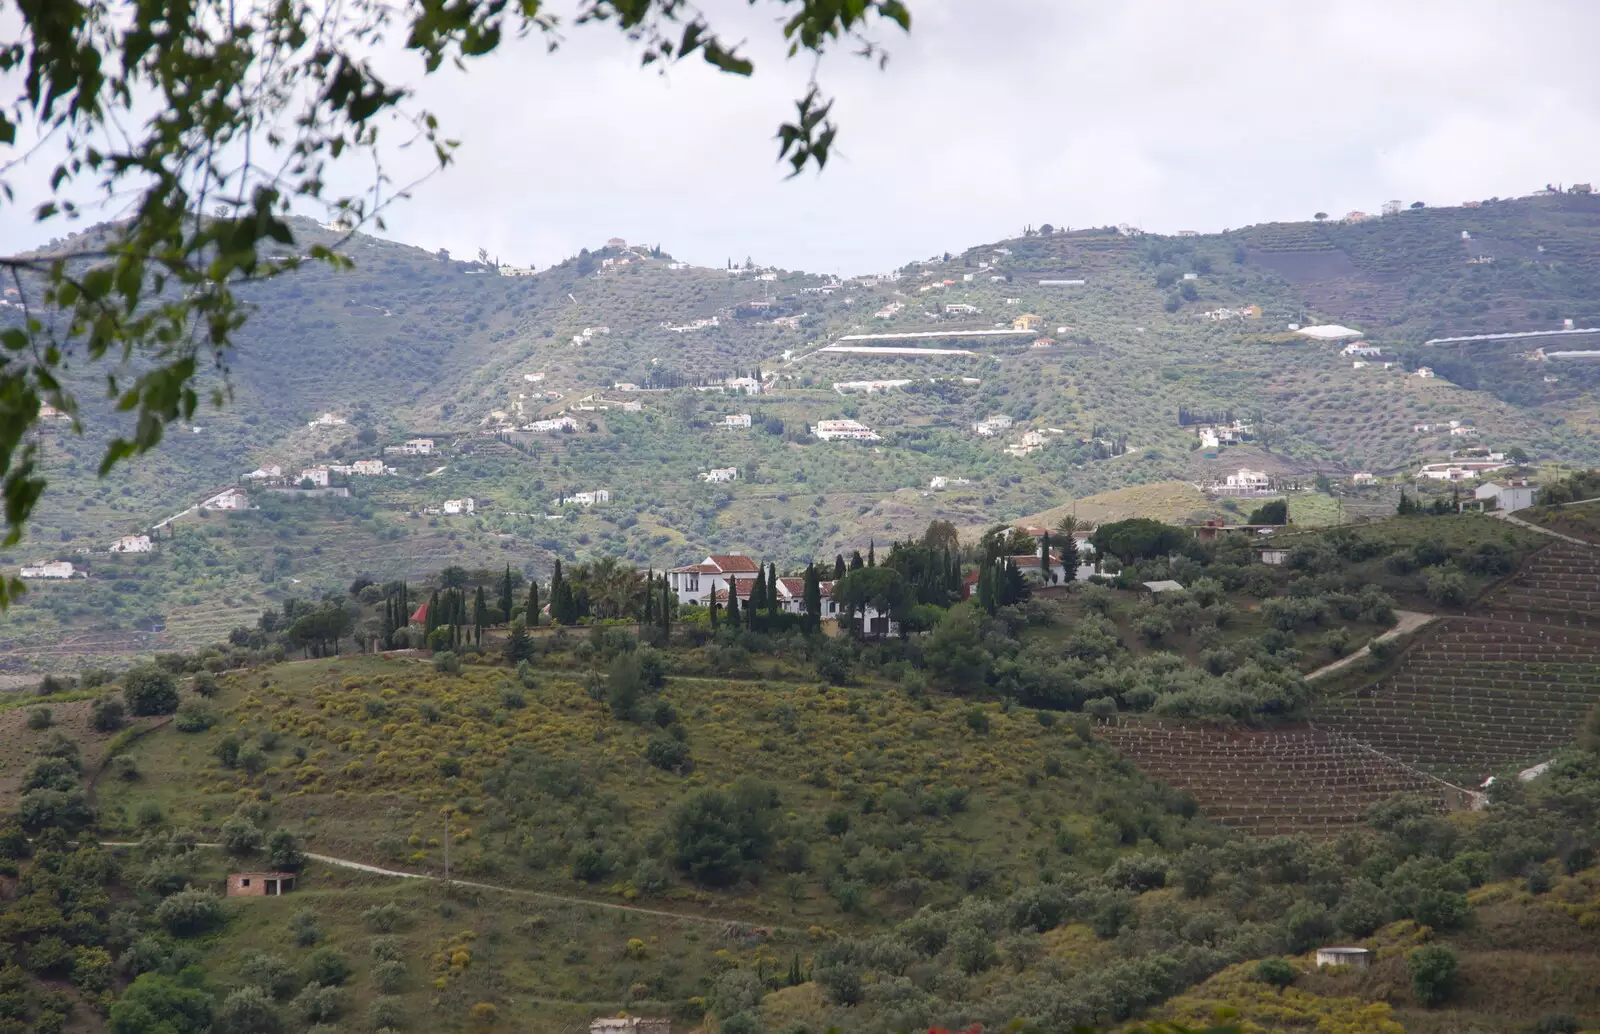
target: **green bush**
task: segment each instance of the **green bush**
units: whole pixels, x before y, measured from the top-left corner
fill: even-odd
[[[1296,973],[1293,967],[1286,961],[1282,959],[1268,959],[1260,962],[1256,967],[1255,976],[1257,981],[1270,985],[1280,990],[1293,984],[1296,977]]]
[[[372,1030],[397,1029],[406,1026],[410,1015],[407,1006],[400,998],[384,994],[372,1001],[367,1011],[367,1021]]]
[[[1458,962],[1456,954],[1450,948],[1438,945],[1427,945],[1413,950],[1406,955],[1407,968],[1411,976],[1413,990],[1420,1003],[1426,1006],[1438,1005],[1447,1000],[1454,991],[1458,975]]]
[[[293,1010],[303,1022],[310,1024],[331,1022],[337,1020],[345,1008],[346,996],[340,988],[309,984],[294,999]]]
[[[98,699],[91,705],[91,725],[96,731],[104,733],[115,732],[126,725],[126,710],[123,700],[114,696],[106,696]]]
[[[327,986],[338,986],[344,984],[351,974],[352,968],[343,953],[332,947],[325,946],[310,953],[307,959],[306,972],[309,983]]]
[[[179,708],[179,695],[172,676],[160,667],[146,665],[129,670],[123,677],[123,697],[130,712],[136,716],[166,715],[174,713]]]
[[[179,706],[174,723],[179,731],[187,733],[198,733],[206,731],[213,727],[218,721],[216,714],[204,706],[191,701]]]
[[[456,653],[446,650],[434,654],[432,661],[434,670],[442,673],[459,674],[462,669],[460,660]]]
[[[37,707],[29,710],[27,725],[30,730],[41,731],[50,728],[53,724],[53,715],[49,707]]]
[[[374,965],[371,973],[373,985],[381,992],[388,994],[398,993],[403,990],[408,980],[408,972],[404,962],[397,960],[383,960]]]
[[[231,992],[224,1000],[217,1013],[213,1029],[216,1034],[278,1034],[284,1027],[271,996],[259,987],[247,986]]]
[[[240,816],[233,816],[221,824],[220,831],[220,842],[228,853],[237,856],[246,856],[254,854],[260,850],[264,843],[264,837],[260,829],[247,819]]]
[[[161,902],[154,914],[155,921],[172,935],[187,937],[208,933],[221,927],[226,919],[222,900],[212,891],[191,888],[181,891],[168,897]]]
[[[650,764],[667,771],[683,774],[692,769],[691,751],[687,743],[665,732],[652,736],[647,745],[645,755]]]
[[[193,675],[191,681],[191,689],[196,695],[206,698],[215,697],[218,691],[218,682],[215,675],[209,671],[203,670]]]
[[[260,952],[245,956],[241,962],[239,971],[241,979],[247,984],[260,989],[273,998],[279,1000],[286,1000],[299,989],[302,983],[298,973],[288,962],[276,955]]]

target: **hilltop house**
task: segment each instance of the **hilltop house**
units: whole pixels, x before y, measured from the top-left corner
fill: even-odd
[[[71,579],[74,574],[74,566],[71,562],[59,561],[40,560],[31,565],[23,565],[20,570],[20,577],[24,579]]]
[[[359,476],[368,476],[383,475],[386,468],[382,461],[377,459],[370,459],[366,460],[358,460],[350,465],[350,473]]]
[[[740,554],[708,555],[702,562],[672,569],[666,573],[671,588],[680,604],[698,605],[706,602],[709,594],[720,589],[725,590],[731,579],[740,576],[754,577],[760,569],[755,560]]]
[[[347,419],[326,412],[317,418],[312,420],[307,425],[312,428],[326,426],[342,426],[347,423]]]
[[[1030,430],[1023,433],[1019,439],[1007,445],[1005,451],[1017,457],[1021,457],[1044,448],[1047,442],[1046,436],[1042,432],[1035,430]]]
[[[1364,357],[1376,357],[1381,355],[1381,347],[1371,345],[1360,341],[1345,345],[1341,350],[1341,354],[1345,356]]]
[[[726,415],[719,426],[725,429],[749,429],[752,425],[752,416],[747,413]]]
[[[1005,414],[994,414],[972,425],[974,432],[981,436],[993,436],[996,432],[1010,428],[1013,423],[1012,417]]]
[[[1485,474],[1508,467],[1508,463],[1496,461],[1452,461],[1427,464],[1421,467],[1416,476],[1420,479],[1447,481],[1462,481],[1480,477]]]
[[[1476,427],[1463,425],[1452,427],[1449,432],[1450,437],[1473,437],[1477,436],[1478,432]]]
[[[244,492],[237,488],[231,487],[220,491],[204,499],[199,505],[200,509],[211,511],[245,510],[249,508],[248,498]]]
[[[538,420],[525,425],[520,429],[527,432],[540,433],[555,433],[568,430],[576,430],[578,426],[577,421],[570,417],[564,416],[557,418]]]
[[[282,467],[275,465],[265,465],[243,476],[245,480],[261,481],[278,480],[283,477]]]
[[[1527,508],[1534,504],[1535,488],[1528,480],[1515,480],[1513,481],[1491,481],[1481,485],[1476,489],[1475,498],[1487,508],[1487,503],[1492,500],[1496,510],[1511,512]]]
[[[442,513],[446,515],[457,515],[464,514],[469,515],[475,513],[475,500],[470,497],[466,498],[447,500],[442,504]]]
[[[976,315],[981,314],[981,309],[975,306],[964,303],[954,303],[945,305],[944,309],[945,315]]]
[[[431,456],[434,451],[434,443],[432,439],[424,438],[406,440],[400,446],[392,446],[385,449],[385,453],[418,456]]]
[[[728,483],[738,479],[738,467],[729,467],[727,468],[715,468],[697,475],[700,480],[707,483]]]
[[[1413,376],[1424,379],[1432,379],[1436,377],[1435,373],[1430,367],[1422,366],[1414,372]]]
[[[317,466],[306,468],[301,470],[297,479],[297,485],[309,481],[316,487],[323,488],[329,486],[330,469],[326,466]]]
[[[1372,484],[1376,482],[1376,478],[1371,472],[1357,472],[1352,477],[1352,482],[1357,485],[1361,485]]]
[[[1040,316],[1028,312],[1014,317],[1012,321],[1012,329],[1019,331],[1035,331],[1039,329],[1043,322]]]
[[[1226,487],[1231,489],[1257,491],[1266,490],[1270,487],[1270,479],[1265,472],[1242,468],[1236,473],[1227,475],[1225,481]]]
[[[109,547],[109,552],[120,553],[145,553],[153,551],[153,546],[149,535],[128,535],[117,539]]]
[[[880,440],[880,436],[873,430],[852,419],[838,419],[836,420],[821,420],[811,428],[812,434],[819,439],[827,441],[838,440],[851,440],[874,441]]]
[[[579,492],[564,496],[557,500],[556,506],[575,505],[585,507],[590,507],[598,504],[610,502],[611,496],[609,490],[603,489]]]

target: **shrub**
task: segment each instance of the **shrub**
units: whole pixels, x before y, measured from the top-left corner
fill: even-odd
[[[1426,593],[1429,599],[1439,605],[1460,607],[1466,603],[1468,596],[1466,581],[1463,575],[1458,571],[1442,567],[1434,567],[1426,571]]]
[[[433,658],[433,667],[436,672],[455,674],[459,674],[462,669],[461,663],[457,654],[448,650],[444,650],[435,654]]]
[[[46,707],[38,707],[30,710],[27,721],[27,725],[30,730],[40,731],[50,728],[53,723],[53,716],[51,710]]]
[[[382,933],[388,933],[394,930],[407,918],[407,912],[393,901],[370,907],[361,913],[362,921],[371,929]],[[380,940],[393,942],[393,938],[381,938],[374,941],[374,957],[391,957],[386,955],[380,956],[375,947]]]
[[[135,811],[135,820],[140,827],[148,828],[160,825],[164,819],[164,813],[158,804],[152,801],[144,801],[139,804]]]
[[[697,792],[677,807],[668,822],[668,831],[673,843],[677,864],[697,882],[712,886],[725,886],[735,882],[748,864],[764,860],[774,843],[773,826],[778,805],[777,791],[767,784],[746,776],[728,792],[708,789]]]
[[[502,706],[509,710],[519,710],[526,707],[526,698],[524,693],[520,688],[508,687],[502,691]]]
[[[253,823],[241,816],[234,816],[224,822],[220,829],[220,840],[225,850],[230,854],[238,856],[247,856],[257,852],[263,847],[264,837],[260,829]]]
[[[107,696],[97,699],[91,706],[91,725],[97,732],[107,733],[117,731],[126,724],[126,709],[122,700],[114,696]]]
[[[404,962],[397,960],[385,960],[374,965],[371,973],[374,986],[380,991],[386,994],[394,994],[403,990],[408,980],[408,973]]]
[[[34,834],[52,827],[74,832],[91,823],[94,817],[81,790],[66,791],[41,789],[27,792],[21,799],[17,816],[23,829]]]
[[[965,722],[969,729],[977,735],[986,735],[990,730],[991,725],[989,715],[980,706],[972,706],[965,714]]]
[[[259,773],[267,767],[267,757],[260,748],[254,745],[246,745],[240,748],[237,759],[239,769],[253,775]]]
[[[1534,1026],[1534,1034],[1576,1034],[1583,1029],[1579,1020],[1573,1014],[1556,1012],[1543,1015]]]
[[[310,984],[305,987],[294,1000],[293,1007],[295,1013],[306,1023],[324,1023],[333,1021],[338,1019],[345,1006],[345,995],[340,988]]]
[[[649,763],[664,770],[679,773],[687,773],[692,767],[689,744],[665,732],[652,736],[647,745],[645,755]]]
[[[1439,1004],[1448,999],[1454,990],[1458,973],[1458,959],[1450,948],[1437,945],[1427,945],[1413,950],[1406,955],[1407,967],[1412,979],[1413,990],[1421,1005],[1430,1006]]]
[[[194,675],[191,680],[191,689],[196,695],[206,698],[215,697],[218,691],[218,683],[215,675],[211,671],[202,670]]]
[[[1286,918],[1285,927],[1291,952],[1302,953],[1309,950],[1325,940],[1333,931],[1333,922],[1324,906],[1312,902],[1300,902],[1290,909]]]
[[[367,1022],[373,1030],[396,1029],[406,1026],[410,1014],[405,1004],[401,999],[389,995],[385,995],[375,999],[367,1009]]]
[[[218,720],[216,714],[204,706],[191,701],[185,703],[177,709],[175,724],[179,731],[187,733],[197,733],[206,731],[215,725]]]
[[[1288,962],[1282,959],[1268,959],[1260,962],[1256,967],[1255,976],[1256,980],[1281,990],[1293,984],[1296,977],[1296,972]]]
[[[330,947],[322,947],[312,952],[308,957],[306,967],[307,978],[310,983],[326,986],[340,986],[351,976],[352,969],[346,957],[337,949]]]
[[[299,975],[291,965],[279,956],[258,951],[246,956],[240,964],[240,976],[248,985],[259,988],[275,999],[281,1000],[290,997],[301,985]]]
[[[249,986],[235,990],[229,994],[218,1011],[213,1029],[218,1034],[278,1034],[282,1029],[282,1023],[271,996],[259,987]]]
[[[315,912],[309,909],[300,909],[291,917],[290,926],[295,935],[295,942],[298,947],[309,947],[321,940],[322,934]]]
[[[195,936],[213,931],[223,925],[226,917],[221,899],[212,891],[190,888],[169,896],[160,903],[154,914],[155,921],[174,936]]]
[[[129,670],[123,677],[123,697],[130,712],[136,716],[166,715],[174,713],[179,707],[179,695],[171,675],[160,667],[146,665]]]
[[[297,872],[305,865],[305,857],[298,847],[297,839],[286,829],[279,828],[274,830],[268,838],[266,847],[267,853],[267,863],[275,870]]]

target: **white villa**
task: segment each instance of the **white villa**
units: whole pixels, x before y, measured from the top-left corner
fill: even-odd
[[[1225,483],[1228,488],[1247,490],[1265,490],[1269,488],[1270,480],[1265,472],[1241,468],[1237,473],[1226,475]]]
[[[824,441],[839,440],[856,440],[873,441],[880,440],[881,436],[871,429],[852,419],[838,419],[836,420],[822,420],[812,427],[811,431],[814,436]]]
[[[358,460],[350,465],[350,473],[359,476],[373,476],[385,474],[386,468],[382,461],[377,459],[370,459],[366,460]]]
[[[118,539],[109,546],[109,551],[117,553],[145,553],[153,551],[153,546],[149,535],[128,535]]]
[[[994,414],[972,425],[974,432],[985,437],[992,436],[999,431],[1009,429],[1013,423],[1012,417],[1005,414]]]
[[[402,454],[408,455],[429,456],[434,453],[434,443],[432,439],[426,438],[406,440],[400,447]]]
[[[1352,477],[1352,482],[1357,485],[1372,484],[1376,482],[1376,478],[1371,472],[1357,472]]]
[[[727,483],[738,479],[738,467],[729,467],[727,468],[715,468],[697,475],[700,480],[707,483]]]
[[[308,423],[308,426],[312,428],[330,426],[342,426],[347,424],[346,418],[340,417],[326,412]]]
[[[1047,442],[1047,437],[1042,432],[1035,430],[1030,430],[1023,433],[1019,439],[1006,446],[1006,451],[1014,456],[1021,457],[1044,448]]]
[[[575,505],[583,507],[590,507],[598,504],[611,502],[611,493],[605,489],[579,492],[559,498],[555,504],[559,506],[568,505]]]
[[[20,577],[27,579],[71,579],[75,571],[73,563],[66,561],[56,561],[42,560],[30,565],[23,565],[20,570]]]
[[[1476,489],[1475,496],[1478,501],[1494,500],[1497,510],[1510,512],[1527,508],[1534,504],[1535,488],[1528,480],[1515,481],[1491,481],[1481,485]]]
[[[747,576],[753,578],[761,569],[754,560],[741,554],[709,555],[701,562],[672,569],[665,573],[671,588],[680,604],[697,605],[706,603],[711,594],[719,590],[725,590],[734,576]]]
[[[521,427],[523,431],[538,433],[555,433],[567,430],[577,430],[577,421],[570,417],[563,416],[557,418],[534,421]]]
[[[752,416],[747,413],[726,415],[719,426],[726,429],[749,429],[752,425]]]
[[[1358,357],[1377,357],[1381,355],[1381,348],[1362,341],[1358,341],[1345,345],[1341,350],[1340,355]]]
[[[297,479],[297,483],[309,481],[316,487],[328,487],[329,483],[330,471],[327,466],[317,466],[306,468],[301,470]]]
[[[281,479],[283,475],[282,468],[276,465],[265,465],[245,475],[243,479],[264,481]]]
[[[199,505],[200,509],[212,511],[245,510],[249,508],[248,498],[244,492],[237,488],[228,488],[217,493],[202,501]]]
[[[446,515],[472,515],[475,511],[475,500],[470,497],[466,498],[447,500],[442,504],[442,513]]]
[[[1419,368],[1414,372],[1413,376],[1425,379],[1433,379],[1437,375],[1430,367],[1424,366]]]

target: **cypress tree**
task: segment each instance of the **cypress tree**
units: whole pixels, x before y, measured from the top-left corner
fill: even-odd
[[[440,625],[440,601],[438,591],[434,590],[430,597],[425,614],[424,628],[426,634],[430,635]]]
[[[803,607],[806,629],[814,632],[820,630],[821,608],[820,578],[814,564],[808,564],[806,568]]]
[[[709,618],[710,632],[715,633],[718,627],[718,606],[714,598],[710,607]]]
[[[477,589],[474,604],[473,622],[474,630],[474,640],[476,644],[481,645],[483,627],[489,623],[489,613],[485,589],[480,585]]]
[[[640,625],[649,625],[655,622],[654,608],[655,604],[654,585],[654,577],[653,570],[648,570],[643,592],[642,605],[640,612]]]
[[[854,550],[848,568],[852,571],[861,570],[865,565],[862,556],[859,550]]]
[[[730,627],[737,629],[741,625],[736,582],[730,578],[728,590],[727,617]]]
[[[755,629],[759,620],[758,616],[764,607],[766,599],[766,573],[764,565],[758,565],[758,571],[753,581],[747,608],[747,620],[751,630]]]
[[[1042,536],[1040,544],[1040,565],[1044,583],[1049,584],[1053,582],[1050,560],[1050,536],[1047,529]]]
[[[875,541],[869,539],[869,550],[867,556],[867,568],[875,567]]]
[[[769,565],[767,602],[769,615],[775,618],[779,614],[781,605],[778,590],[778,579],[775,562]]]
[[[514,599],[513,594],[513,582],[509,564],[507,564],[504,571],[500,601],[501,622],[510,623]]]
[[[536,579],[530,579],[530,588],[524,616],[524,621],[527,626],[532,627],[536,626],[539,621],[540,604],[538,583]]]
[[[672,598],[667,577],[664,572],[661,581],[660,618],[660,626],[665,640],[670,638],[671,628],[671,612]]]
[[[844,559],[841,554],[836,554],[834,566],[833,581],[841,580],[846,575],[846,567]]]
[[[550,588],[550,600],[553,622],[560,623],[556,611],[561,595],[561,587],[564,583],[561,564],[558,557],[554,562]]]

